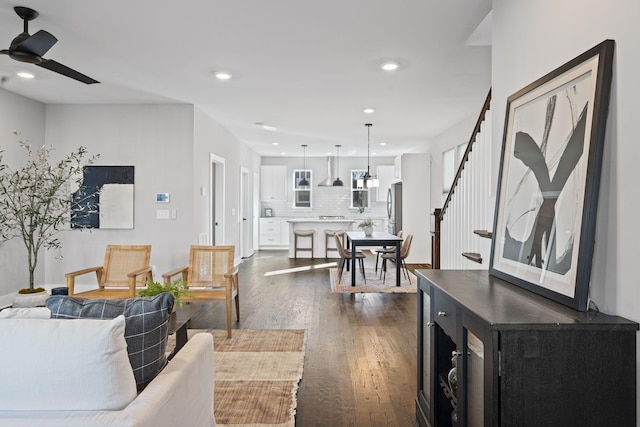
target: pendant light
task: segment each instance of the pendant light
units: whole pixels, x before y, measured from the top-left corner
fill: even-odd
[[[335,145],[335,146],[337,150],[337,164],[336,175],[339,176],[339,148],[342,146],[340,145]],[[332,185],[335,186],[342,186],[344,185],[342,179],[341,181],[339,177],[335,177],[337,178],[334,180]]]
[[[307,187],[309,186],[309,182],[306,178],[306,149],[307,145],[303,143],[302,148],[303,146],[303,162],[302,179],[299,181],[298,185],[301,187]]]
[[[360,188],[364,188],[379,187],[379,181],[377,178],[370,176],[370,164],[369,160],[370,146],[370,129],[373,124],[369,123],[364,125],[367,127],[367,143],[368,141],[367,150],[367,171],[364,177],[357,180],[357,186]]]

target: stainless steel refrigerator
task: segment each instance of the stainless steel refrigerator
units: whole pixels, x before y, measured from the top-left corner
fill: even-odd
[[[397,234],[402,228],[402,182],[395,182],[390,185],[388,192],[387,199],[388,229],[388,233]]]

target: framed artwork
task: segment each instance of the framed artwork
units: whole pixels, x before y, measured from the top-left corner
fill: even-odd
[[[606,40],[509,97],[507,102],[490,263],[489,270],[490,274],[581,311],[588,310],[589,289],[604,138],[610,93],[614,40]]]
[[[134,166],[86,166],[83,171],[83,185],[73,196],[74,202],[72,206],[71,223],[71,229],[134,229]]]

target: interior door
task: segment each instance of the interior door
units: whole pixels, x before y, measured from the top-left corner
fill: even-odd
[[[250,190],[249,171],[245,168],[241,168],[241,181],[240,185],[241,189],[240,200],[240,243],[241,241],[240,256],[243,258],[250,257],[253,253],[251,226],[252,222],[252,211],[250,207]]]
[[[209,232],[207,238],[201,240],[201,244],[218,245],[225,245],[225,159],[210,152],[210,177],[209,198],[210,208],[209,213],[210,219]]]

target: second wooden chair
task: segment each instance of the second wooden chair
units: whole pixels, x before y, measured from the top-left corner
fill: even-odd
[[[189,264],[190,265],[172,270],[162,275],[165,282],[170,282],[174,276],[182,275],[182,279],[188,283],[188,289],[195,298],[183,297],[184,302],[191,302],[226,301],[227,336],[231,339],[232,309],[232,303],[235,299],[236,318],[239,322],[238,268],[234,266],[234,257],[235,249],[233,245],[225,246],[197,246],[193,245],[190,247]]]

